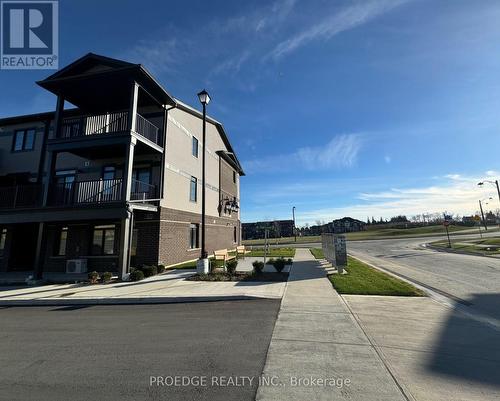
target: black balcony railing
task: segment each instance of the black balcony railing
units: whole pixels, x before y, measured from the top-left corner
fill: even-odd
[[[130,199],[133,201],[143,201],[154,200],[158,199],[159,194],[158,193],[157,186],[147,183],[133,179],[132,182],[131,195]]]
[[[136,125],[136,132],[156,144],[159,144],[159,129],[153,124],[148,120],[139,114],[137,114]]]
[[[92,204],[96,204],[114,202],[118,202],[122,200],[122,179],[112,179],[102,180],[82,181],[77,181],[65,183],[61,183],[51,186],[50,195],[50,205],[57,206]]]
[[[51,139],[66,139],[80,137],[91,136],[109,133],[119,133],[128,131],[128,121],[129,111],[121,111],[119,112],[109,113],[94,115],[89,115],[65,118],[63,119],[60,132],[57,136],[53,135]],[[153,142],[159,145],[159,128],[141,115],[137,113],[136,124],[136,133]]]
[[[41,204],[42,192],[42,186],[37,184],[27,184],[25,185],[21,185],[6,187],[0,187],[0,209],[29,208],[38,206]]]

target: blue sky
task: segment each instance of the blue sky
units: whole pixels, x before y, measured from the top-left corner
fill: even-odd
[[[290,218],[292,206],[297,206],[297,225],[350,215],[365,220],[367,216],[386,217],[402,213],[409,215],[448,211],[461,214],[472,214],[478,209],[476,200],[494,195],[493,187],[479,188],[475,185],[482,178],[500,178],[499,144],[500,118],[500,3],[496,1],[379,0],[375,1],[290,0],[262,1],[186,1],[182,2],[134,1],[80,1],[60,0],[60,67],[90,51],[144,64],[174,96],[197,107],[196,92],[205,87],[213,97],[208,112],[224,123],[247,175],[241,180],[242,221]],[[55,108],[55,99],[33,83],[53,71],[2,71],[0,75],[0,117],[49,110]],[[500,206],[494,199],[487,208],[495,209]]]

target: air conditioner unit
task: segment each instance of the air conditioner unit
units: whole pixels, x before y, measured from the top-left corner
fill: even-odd
[[[75,259],[71,260],[67,260],[66,265],[66,273],[87,273],[87,259]]]

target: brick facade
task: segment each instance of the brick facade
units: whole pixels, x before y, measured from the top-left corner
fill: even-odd
[[[177,210],[162,208],[160,215],[159,258],[160,262],[166,265],[177,263],[198,258],[200,255],[200,249],[189,249],[189,224],[200,224],[201,231],[201,215]],[[219,249],[234,249],[240,242],[240,223],[235,214],[231,217],[219,217],[207,216],[206,221],[206,244],[208,255]],[[234,240],[234,230],[236,227],[236,243]]]

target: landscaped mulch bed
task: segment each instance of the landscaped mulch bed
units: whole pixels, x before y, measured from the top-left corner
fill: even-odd
[[[286,272],[277,273],[279,272],[263,272],[260,274],[255,274],[252,272],[237,272],[233,275],[223,272],[214,272],[216,273],[202,274],[197,274],[189,277],[185,280],[194,281],[235,281],[258,282],[286,282],[290,273]]]

